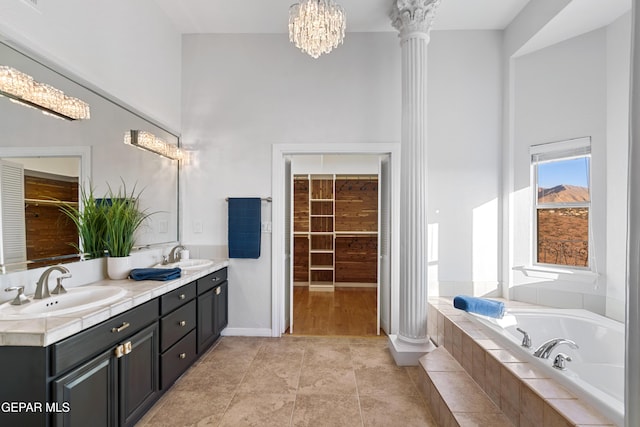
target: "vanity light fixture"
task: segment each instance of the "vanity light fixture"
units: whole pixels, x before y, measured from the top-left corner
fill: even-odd
[[[298,48],[317,59],[321,54],[329,52],[343,42],[345,36],[346,16],[343,8],[332,0],[300,0],[300,2],[292,5],[289,10],[289,39]]]
[[[126,132],[124,138],[124,143],[130,145],[138,147],[155,153],[173,160],[182,160],[184,156],[182,151],[177,145],[170,144],[149,132],[140,130],[131,130]]]
[[[87,103],[79,99],[65,95],[64,92],[49,85],[35,81],[32,77],[13,68],[8,66],[0,66],[0,95],[7,97],[12,101],[23,105],[41,110],[44,114],[68,120],[81,120],[90,118],[90,108]]]

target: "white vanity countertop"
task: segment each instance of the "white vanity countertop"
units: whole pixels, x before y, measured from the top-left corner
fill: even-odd
[[[128,291],[124,297],[110,304],[61,316],[14,320],[0,320],[0,346],[47,346],[100,323],[126,311],[189,283],[199,278],[228,266],[229,262],[225,260],[214,260],[213,265],[199,270],[190,272],[182,271],[182,276],[178,279],[170,281],[135,281],[130,279],[118,280],[106,279],[86,285],[99,286],[117,286]]]

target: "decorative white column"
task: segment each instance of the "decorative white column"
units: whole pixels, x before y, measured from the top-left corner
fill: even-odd
[[[400,32],[402,56],[402,124],[401,147],[401,187],[400,200],[401,204],[400,227],[400,289],[399,314],[400,322],[398,335],[390,335],[390,349],[397,364],[402,366],[418,364],[418,358],[434,348],[427,334],[427,175],[427,47],[430,39],[429,32],[440,0],[395,0],[391,15],[392,25]]]

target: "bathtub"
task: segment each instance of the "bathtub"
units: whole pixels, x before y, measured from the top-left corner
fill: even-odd
[[[585,310],[509,308],[503,319],[496,319],[475,315],[470,316],[473,320],[490,328],[492,332],[498,336],[498,341],[510,347],[513,351],[525,356],[526,360],[538,366],[578,397],[590,404],[618,425],[624,425],[624,356],[625,344],[623,324]],[[580,346],[575,350],[566,345],[556,346],[548,360],[535,357],[531,354],[543,342],[558,337],[571,339]],[[553,368],[552,365],[555,355],[560,352],[567,354],[573,359],[567,363],[567,370],[563,371]],[[533,344],[529,350],[521,346],[523,335],[516,330],[517,326],[529,333]]]

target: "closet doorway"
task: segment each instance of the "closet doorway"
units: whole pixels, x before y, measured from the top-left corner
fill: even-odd
[[[292,321],[289,332],[298,335],[340,335],[363,336],[380,334],[379,302],[380,294],[379,278],[380,272],[379,227],[380,223],[379,156],[338,156],[316,155],[312,156],[295,156],[292,160],[291,198],[292,274]]]

